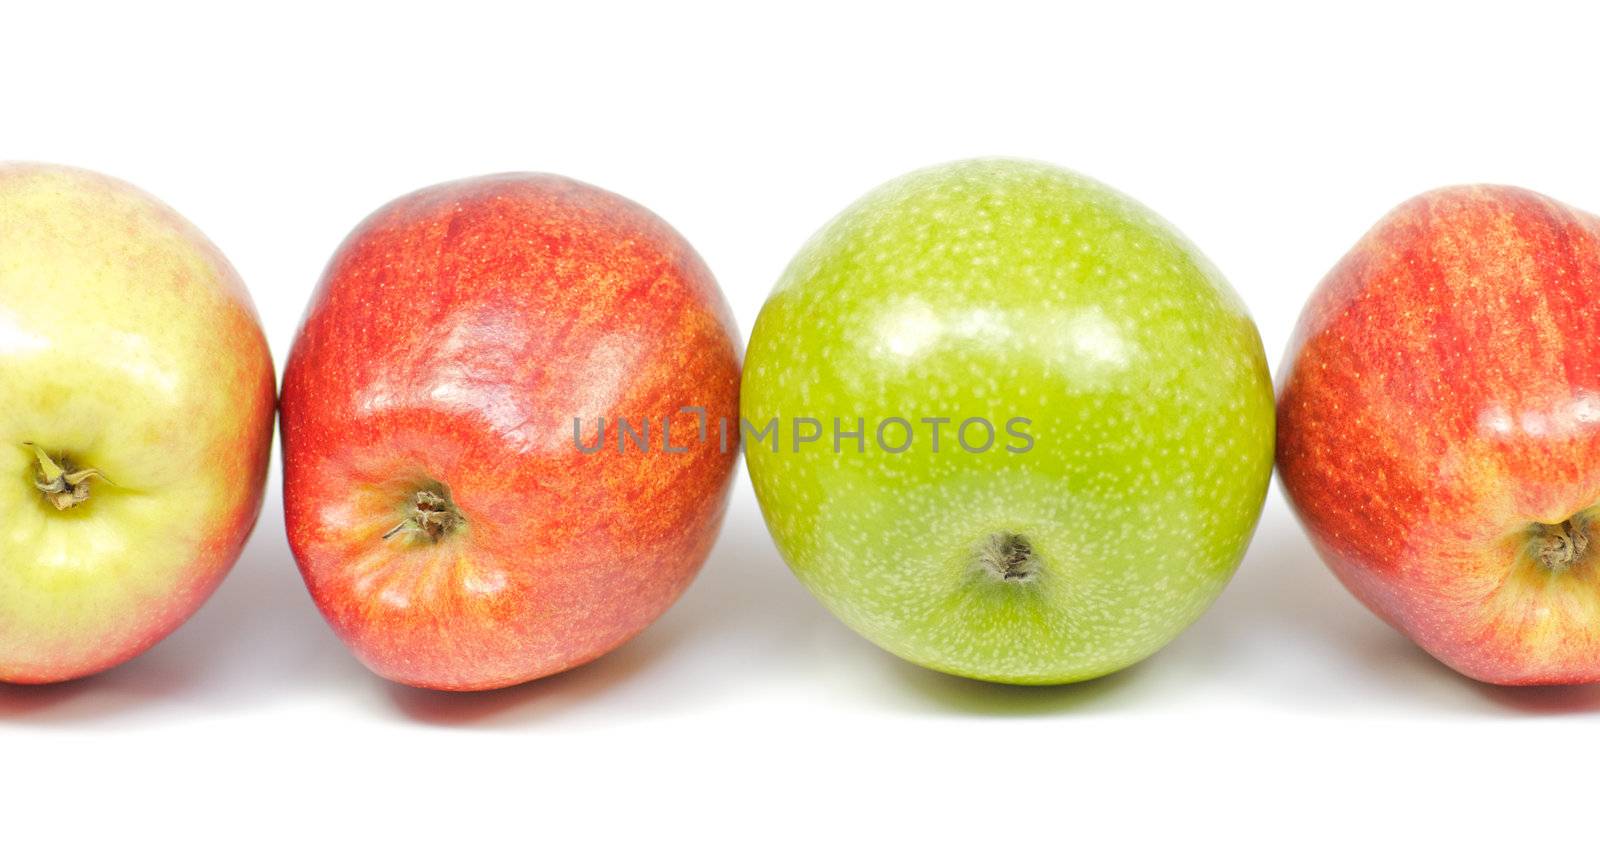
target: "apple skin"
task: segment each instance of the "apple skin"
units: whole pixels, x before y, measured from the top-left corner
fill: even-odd
[[[164,638],[203,604],[235,562],[260,512],[271,445],[275,391],[272,361],[248,293],[233,268],[196,228],[151,196],[118,180],[70,167],[0,163],[0,477],[0,511],[0,682],[49,683],[90,675],[129,660]],[[59,511],[36,486],[38,462],[30,444],[105,478],[85,481],[85,500]]]
[[[1013,160],[976,160],[934,167],[892,181],[859,200],[812,238],[787,269],[757,319],[748,352],[742,394],[747,465],[767,524],[786,563],[825,606],[864,637],[906,660],[944,672],[1019,685],[1088,680],[1126,667],[1157,651],[1199,616],[1223,588],[1242,557],[1262,507],[1272,463],[1273,393],[1259,336],[1240,300],[1199,252],[1149,210],[1104,185],[1049,165]],[[787,424],[777,452],[758,433],[774,415],[816,417],[827,429],[824,442],[796,450]],[[956,421],[988,419],[1005,441],[979,455],[956,446]],[[891,453],[873,437],[889,416],[907,418],[923,436],[903,453]],[[1028,545],[1013,579],[993,560],[1019,535]],[[1016,454],[997,447],[1027,447],[1001,428],[1014,416],[1029,419],[1033,448]],[[833,448],[833,419],[852,431],[860,417],[869,440]],[[921,418],[950,418],[940,454]],[[890,427],[887,448],[903,444],[903,431]]]
[[[1585,545],[1600,487],[1600,219],[1529,191],[1496,185],[1445,188],[1413,198],[1385,217],[1327,274],[1302,313],[1286,359],[1278,405],[1278,464],[1284,489],[1320,555],[1355,597],[1438,659],[1472,679],[1508,685],[1600,682],[1600,572],[1594,544],[1559,571],[1540,561],[1541,552],[1562,549],[1563,538],[1539,524],[1577,529]]]
[[[593,660],[633,637],[669,607],[689,584],[712,547],[723,513],[735,457],[739,355],[735,323],[711,274],[686,241],[655,215],[618,195],[553,175],[510,174],[452,182],[415,192],[380,209],[353,232],[334,256],[312,299],[286,368],[282,408],[286,521],[290,544],[315,602],[338,634],[373,672],[406,685],[446,690],[491,689],[542,677]],[[658,435],[662,418],[696,406],[704,408],[711,433],[698,442],[692,415],[674,423],[672,444],[687,453],[664,452],[657,435],[649,451],[617,452],[611,427],[603,450],[585,455],[574,444],[573,419],[582,418],[585,446],[595,444],[597,419],[649,422]],[[422,489],[442,486],[464,522],[435,542],[426,531],[387,532],[415,517]],[[721,446],[716,428],[729,421],[729,442]]]

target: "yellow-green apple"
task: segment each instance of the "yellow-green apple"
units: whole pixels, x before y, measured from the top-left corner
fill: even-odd
[[[162,639],[197,609],[235,562],[260,510],[272,432],[275,384],[271,359],[249,296],[231,265],[196,228],[154,198],[120,181],[81,170],[30,164],[0,164],[0,681],[38,683],[82,677],[126,661]]]
[[[1600,682],[1600,545],[1594,541],[1600,478],[1600,219],[1532,192],[1506,186],[1447,188],[1419,196],[1387,215],[1333,268],[1307,303],[1288,352],[1278,402],[1278,461],[1282,483],[1319,553],[1356,598],[1446,664],[1473,678],[1500,684]]]
[[[513,174],[448,183],[401,197],[365,220],[339,248],[313,297],[285,371],[282,418],[286,520],[291,546],[317,605],[343,640],[377,674],[413,686],[465,691],[512,685],[584,663],[630,639],[671,605],[697,572],[716,537],[736,451],[739,345],[730,313],[709,271],[685,240],[652,213],[612,193],[556,176]]]
[[[1104,185],[1046,164],[982,159],[915,172],[867,194],[811,239],[786,271],[756,320],[742,390],[747,463],[763,513],[784,558],[809,589],[846,623],[885,649],[924,666],[972,677],[1026,685],[1089,679],[1131,665],[1169,642],[1212,602],[1239,563],[1261,510],[1272,462],[1272,393],[1260,339],[1241,301],[1199,252],[1149,210]]]

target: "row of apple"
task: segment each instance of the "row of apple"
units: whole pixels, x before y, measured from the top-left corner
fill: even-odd
[[[1600,567],[1590,546],[1600,474],[1600,220],[1529,191],[1483,186],[1436,190],[1393,210],[1337,264],[1307,303],[1274,394],[1259,336],[1242,302],[1196,248],[1141,205],[1090,179],[1041,163],[980,159],[913,172],[861,197],[804,245],[761,310],[743,361],[735,323],[708,268],[679,234],[641,206],[597,188],[550,175],[496,175],[422,189],[382,207],[344,240],[311,298],[278,391],[271,358],[247,290],[220,252],[179,215],[129,185],[85,170],[0,164],[0,477],[0,681],[43,684],[100,672],[148,649],[193,614],[235,562],[260,511],[276,416],[280,414],[287,536],[306,584],[329,624],[373,672],[405,684],[456,691],[508,686],[584,664],[632,638],[676,601],[710,553],[741,445],[765,520],[786,563],[827,608],[869,640],[914,663],[958,675],[1021,684],[1066,683],[1112,673],[1157,651],[1205,611],[1237,567],[1261,512],[1273,463],[1318,552],[1360,601],[1445,663],[1474,678],[1508,685],[1600,681]]]

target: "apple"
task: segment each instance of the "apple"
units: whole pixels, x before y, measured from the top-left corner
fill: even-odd
[[[248,293],[233,268],[196,228],[154,198],[116,179],[66,167],[0,163],[0,476],[4,477],[0,498],[0,682],[49,683],[93,674],[131,659],[167,636],[200,606],[234,564],[259,514],[270,450],[275,397],[272,361]]]
[[[1278,405],[1278,463],[1284,489],[1320,555],[1349,590],[1375,613],[1453,669],[1481,681],[1510,685],[1600,682],[1600,547],[1594,543],[1600,482],[1600,219],[1532,192],[1506,186],[1444,188],[1412,199],[1381,220],[1326,276],[1303,311],[1286,359]]]
[[[974,678],[1024,685],[1086,680],[1134,664],[1169,642],[1212,603],[1239,563],[1260,514],[1272,463],[1273,396],[1260,339],[1241,301],[1201,253],[1150,211],[1102,184],[1053,166],[1019,160],[974,160],[933,167],[890,182],[857,201],[814,236],[785,271],[756,321],[745,366],[741,405],[747,464],[764,516],[783,558],[815,596],[845,623],[884,649],[922,666]]]
[[[739,346],[732,316],[709,270],[684,239],[648,210],[605,190],[551,175],[511,174],[448,183],[412,193],[385,206],[356,228],[336,253],[312,298],[286,367],[282,404],[286,524],[292,549],[316,605],[360,660],[384,678],[412,686],[448,690],[493,689],[523,682],[588,662],[635,636],[674,602],[703,565],[721,521],[737,447]]]

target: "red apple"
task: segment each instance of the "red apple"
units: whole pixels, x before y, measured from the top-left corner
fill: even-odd
[[[1436,657],[1469,677],[1498,684],[1582,683],[1600,680],[1600,424],[1600,218],[1517,188],[1478,186],[1439,190],[1411,200],[1382,220],[1326,277],[1304,311],[1288,355],[1278,403],[1278,467],[1288,494],[1322,558],[1361,601]]]
[[[310,592],[331,625],[367,666],[386,678],[414,686],[458,690],[498,688],[551,674],[593,660],[631,638],[669,607],[694,577],[716,537],[735,457],[740,352],[731,315],[708,269],[682,237],[642,206],[597,188],[549,175],[501,175],[443,184],[400,198],[365,220],[337,251],[313,297],[287,364],[282,399],[286,520],[290,542]],[[616,431],[619,419],[650,430],[645,445]]]

